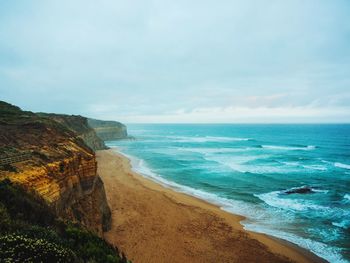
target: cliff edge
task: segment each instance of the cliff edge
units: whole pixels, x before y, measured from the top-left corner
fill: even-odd
[[[84,143],[82,136],[73,131],[61,122],[26,111],[5,102],[0,102],[0,179],[7,179],[20,186],[28,192],[44,200],[58,217],[70,221],[77,222],[101,236],[110,226],[110,210],[107,203],[104,185],[97,173],[97,165],[94,151]],[[72,121],[74,125],[74,119],[81,118],[74,116]]]
[[[88,118],[88,122],[89,126],[93,128],[95,131],[98,137],[102,139],[103,141],[114,140],[124,139],[128,138],[127,129],[127,127],[123,124],[119,122],[115,121],[107,121],[99,120]]]

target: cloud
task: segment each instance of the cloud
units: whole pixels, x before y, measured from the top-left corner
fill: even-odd
[[[97,2],[89,0],[33,1],[14,0],[0,2],[0,98],[16,104],[28,110],[70,113],[94,116],[112,116],[128,121],[135,119],[144,122],[155,116],[162,116],[166,113],[180,111],[190,112],[202,108],[248,108],[253,111],[259,108],[306,108],[310,105],[319,108],[339,109],[350,106],[350,100],[345,99],[350,85],[350,22],[348,18],[350,7],[349,1],[310,0],[264,1],[198,1],[138,0],[134,1],[104,0]],[[343,120],[344,114],[339,113],[339,117],[324,115],[323,121]],[[290,111],[286,110],[280,120],[286,119]],[[227,115],[225,122],[233,120]],[[271,113],[271,120],[278,118]],[[209,122],[211,115],[207,112]],[[270,120],[266,114],[266,121]]]

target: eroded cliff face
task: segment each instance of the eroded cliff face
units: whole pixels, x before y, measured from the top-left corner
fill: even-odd
[[[91,126],[95,131],[98,137],[102,139],[104,141],[112,140],[116,140],[128,138],[127,129],[127,127],[123,124],[119,122],[113,121],[109,121],[97,120],[89,118],[88,121],[89,126]]]
[[[95,151],[98,150],[108,149],[108,148],[104,143],[102,139],[98,137],[95,131],[91,128],[92,129],[84,133],[79,136],[91,149]]]
[[[51,119],[40,117],[30,112],[24,112],[17,108],[0,101],[0,178],[7,178],[23,187],[29,192],[36,195],[45,200],[57,215],[63,219],[79,222],[96,233],[102,235],[103,231],[109,229],[110,219],[110,211],[107,202],[103,183],[97,173],[97,165],[94,152],[75,133]]]
[[[98,150],[107,149],[102,139],[98,136],[97,136],[96,132],[93,128],[89,126],[88,122],[88,118],[79,115],[75,115],[55,114],[39,113],[39,116],[49,118],[55,121],[60,123],[69,129],[77,134],[86,144],[88,146],[94,151]]]

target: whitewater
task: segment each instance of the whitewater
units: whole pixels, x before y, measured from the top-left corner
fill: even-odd
[[[219,206],[226,211],[247,217],[242,223],[245,229],[270,235],[287,240],[309,250],[330,262],[350,262],[350,234],[350,125],[240,125],[222,124],[218,125],[162,124],[128,125],[129,132],[136,140],[111,141],[106,144],[110,147],[115,147],[129,158],[135,171],[167,187],[205,200]]]

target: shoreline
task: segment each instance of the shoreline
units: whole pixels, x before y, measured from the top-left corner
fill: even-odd
[[[327,262],[311,252],[287,241],[263,234],[245,230],[240,223],[245,217],[224,211],[220,207],[184,193],[177,192],[133,171],[131,166],[131,162],[126,156],[111,149],[97,152],[98,172],[104,182],[108,201],[112,211],[112,229],[104,234],[107,240],[121,249],[129,259],[136,263],[141,262],[235,262],[243,261],[250,262]]]

